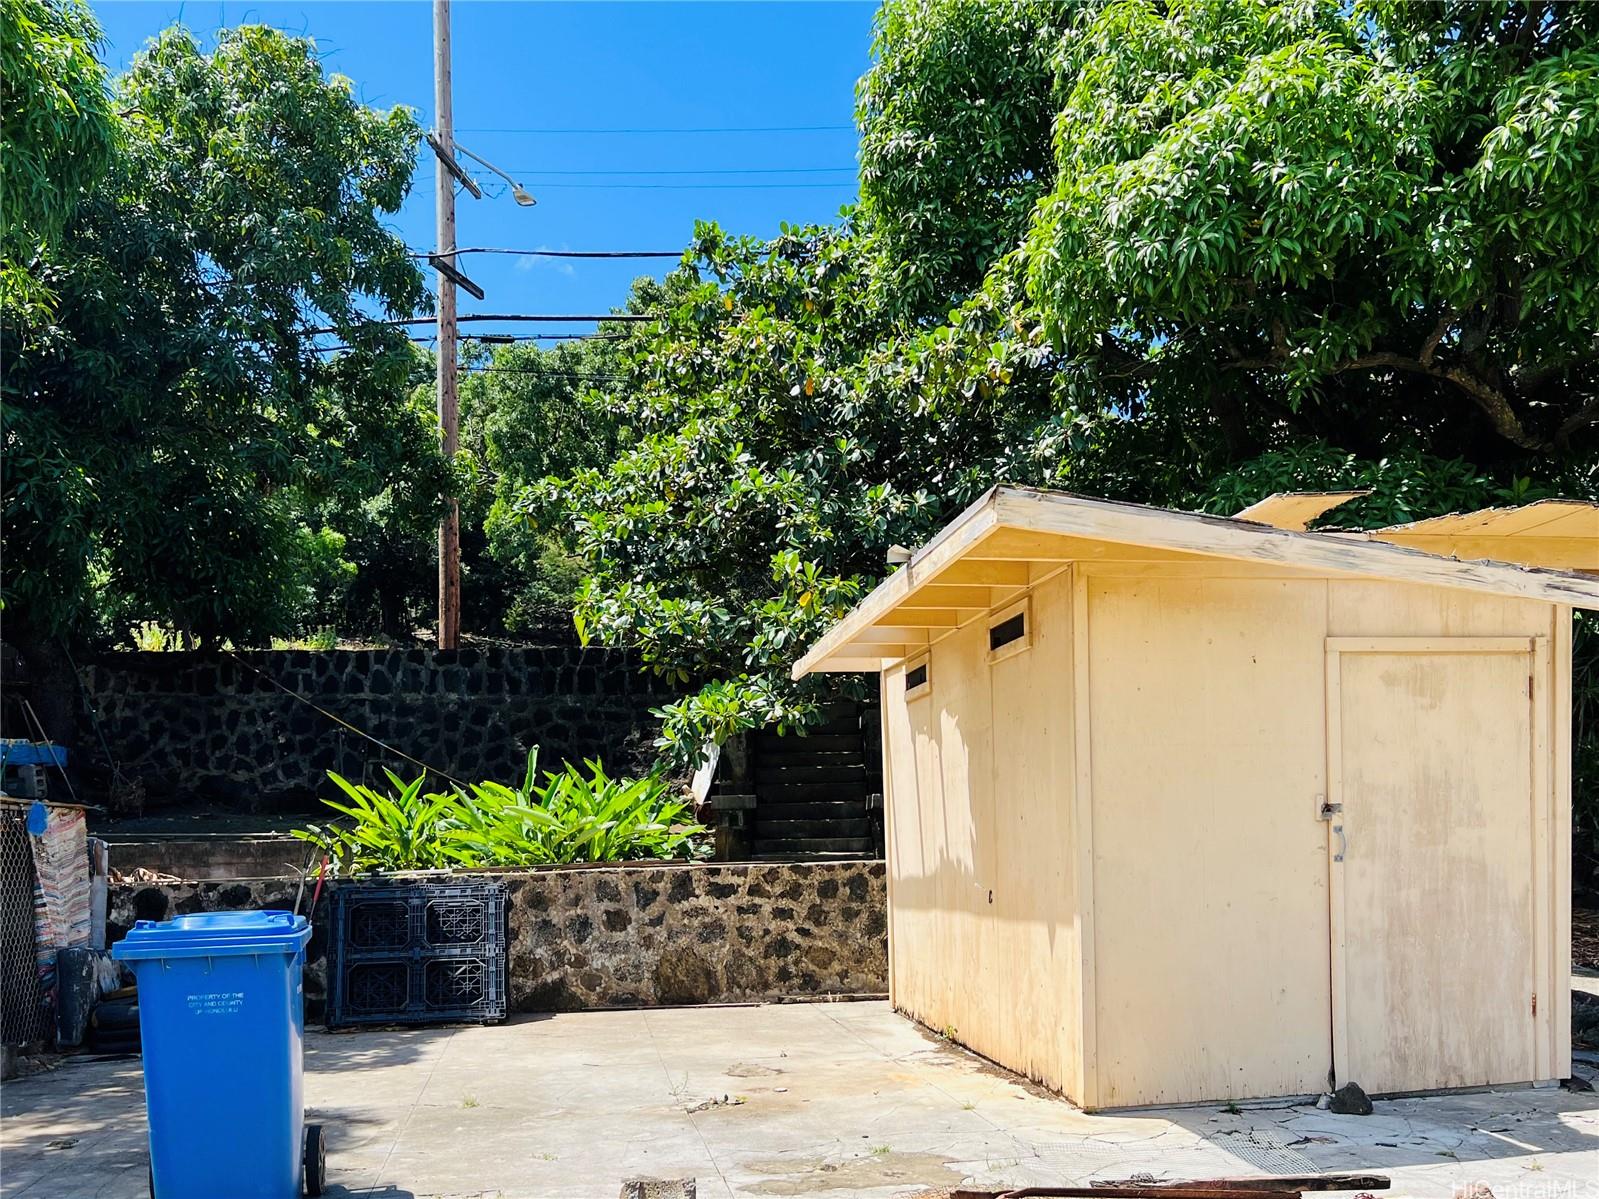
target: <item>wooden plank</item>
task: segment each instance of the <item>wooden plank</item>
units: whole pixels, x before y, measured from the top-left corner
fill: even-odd
[[[1560,532],[1592,538],[1599,537],[1599,504],[1569,500],[1544,500],[1521,506],[1480,509],[1472,512],[1448,514],[1375,530],[1376,535],[1424,535],[1516,537],[1531,533],[1543,536]]]
[[[887,965],[890,1007],[899,1009],[898,986],[896,979],[897,936],[895,926],[896,897],[895,864],[898,860],[898,836],[896,828],[896,810],[902,801],[895,780],[896,751],[903,742],[903,665],[884,669],[879,680],[879,718],[883,797]],[[901,701],[890,713],[890,696],[900,693]]]
[[[839,647],[835,661],[848,658],[877,660],[881,666],[924,651],[927,647],[926,642],[884,641],[873,641],[853,640],[846,645]]]
[[[896,607],[892,613],[882,618],[883,624],[879,627],[938,628],[956,628],[971,618],[971,612],[948,608],[908,609],[902,605]]]
[[[855,646],[877,643],[890,644],[910,644],[925,647],[929,641],[929,632],[924,628],[917,628],[889,625],[875,625],[860,629],[849,638],[849,644]]]
[[[1089,604],[1086,574],[1079,565],[1070,569],[1072,649],[1071,665],[1073,752],[1073,790],[1071,802],[1071,845],[1076,877],[1076,915],[1078,958],[1077,982],[1080,1035],[1076,1101],[1088,1111],[1099,1107],[1097,959],[1094,846]]]
[[[1370,494],[1370,489],[1321,492],[1290,492],[1273,494],[1234,514],[1232,519],[1245,520],[1278,528],[1299,531],[1305,530],[1310,522],[1346,503]]]
[[[816,668],[820,672],[852,672],[875,673],[902,657],[901,653],[881,654],[874,652],[869,656],[863,651],[859,652],[844,649],[840,654],[829,658],[825,664]],[[844,653],[855,653],[855,656],[843,656]]]
[[[1552,1054],[1553,1077],[1563,1077],[1572,1059],[1571,1031],[1572,783],[1572,731],[1573,709],[1572,685],[1573,613],[1569,607],[1556,606],[1552,614],[1551,750],[1552,768],[1551,856],[1552,860],[1553,940],[1554,987],[1549,1000],[1549,1017],[1554,1030]]]
[[[1531,730],[1531,765],[1532,883],[1533,905],[1531,934],[1533,955],[1534,990],[1529,1035],[1529,1051],[1536,1070],[1533,1079],[1564,1078],[1568,1074],[1569,1064],[1556,1075],[1553,1060],[1554,1035],[1550,1019],[1554,995],[1553,931],[1555,902],[1552,893],[1552,810],[1553,803],[1550,754],[1550,648],[1548,636],[1534,639],[1527,700]]]
[[[994,498],[995,519],[1002,526],[1240,559],[1317,568],[1333,574],[1399,580],[1599,609],[1599,579],[1527,567],[1487,563],[1458,562],[1383,542],[1249,525],[1224,518],[1080,498],[1063,493],[1006,487]]]
[[[1493,561],[1566,571],[1599,571],[1599,538],[1520,536],[1460,536],[1378,532],[1370,534],[1373,539],[1463,561]]]
[[[1041,564],[1059,564],[1077,561],[1134,561],[1138,562],[1203,561],[1203,555],[1138,544],[1124,544],[1091,536],[1063,536],[1022,526],[998,528],[970,548],[965,556],[968,561],[1023,562],[1036,567]]]
[[[913,593],[898,605],[897,611],[920,609],[955,608],[985,611],[993,606],[994,599],[990,588],[982,586],[952,586],[935,583],[926,586]]]
[[[1333,1073],[1328,1084],[1335,1088],[1350,1080],[1348,1051],[1349,1040],[1345,873],[1343,847],[1345,841],[1342,817],[1344,805],[1342,722],[1338,715],[1342,710],[1341,653],[1329,643],[1324,652],[1325,688],[1324,720],[1326,800],[1331,816],[1325,821],[1329,914],[1330,1052]]]
[[[1493,654],[1497,653],[1528,654],[1535,648],[1536,636],[1423,636],[1357,637],[1331,636],[1326,639],[1327,648],[1341,653],[1424,654],[1449,653],[1470,653]]]
[[[939,573],[934,581],[938,584],[967,585],[980,585],[1011,588],[1024,587],[1030,583],[1029,571],[1026,563],[995,561],[965,560],[952,563]]]

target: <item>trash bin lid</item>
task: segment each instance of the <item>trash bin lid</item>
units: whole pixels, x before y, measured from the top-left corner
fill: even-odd
[[[112,958],[126,961],[205,956],[254,955],[272,953],[292,954],[304,946],[312,933],[306,918],[286,911],[269,910],[202,913],[180,916],[164,922],[140,920],[129,933],[112,947]]]

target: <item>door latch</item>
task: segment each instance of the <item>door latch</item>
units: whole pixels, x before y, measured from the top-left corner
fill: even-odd
[[[1317,807],[1317,819],[1324,821],[1330,820],[1333,816],[1342,812],[1344,806],[1340,803],[1327,803],[1325,795],[1319,794],[1315,796]]]

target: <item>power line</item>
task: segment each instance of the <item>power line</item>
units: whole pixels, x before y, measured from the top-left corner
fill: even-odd
[[[480,366],[463,364],[460,369],[464,373],[502,373],[598,382],[617,381],[624,381],[629,377],[623,374],[615,373],[606,374],[585,372],[490,366]]]
[[[626,340],[625,334],[586,333],[549,333],[545,334],[499,334],[463,335],[460,340],[476,342],[480,344],[495,344],[546,341],[617,341]],[[353,350],[358,347],[345,344],[313,346],[315,352],[323,353]],[[438,340],[435,334],[425,337],[414,337],[409,339],[412,345],[431,345]]]
[[[552,323],[571,322],[576,323],[599,322],[642,322],[658,320],[657,316],[638,314],[570,315],[488,314],[466,314],[457,316],[457,323],[493,321],[498,322],[543,322]],[[360,322],[368,326],[434,325],[437,317],[427,316]],[[303,330],[306,335],[314,335],[340,332],[339,326],[328,326]]]
[[[853,124],[829,125],[714,127],[556,128],[552,127],[458,127],[456,132],[493,134],[566,135],[653,135],[779,133],[856,131]]]
[[[829,182],[739,183],[570,183],[548,182],[529,178],[526,185],[543,190],[557,189],[570,190],[761,190],[840,189],[854,186],[854,180]]]
[[[546,177],[623,176],[764,175],[846,173],[854,175],[859,168],[852,164],[838,167],[747,168],[647,169],[548,169],[537,167],[506,167],[506,172],[535,180]]]
[[[562,251],[488,247],[465,247],[435,256],[444,257],[466,254],[496,254],[569,259],[680,259],[685,251]],[[412,251],[411,258],[424,258],[433,256],[431,251]]]
[[[587,333],[555,333],[553,334],[495,334],[465,335],[462,340],[470,340],[493,344],[505,342],[552,341],[613,341],[626,340],[626,334]]]

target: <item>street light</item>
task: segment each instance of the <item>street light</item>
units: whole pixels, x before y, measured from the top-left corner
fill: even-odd
[[[455,151],[472,159],[510,184],[513,198],[520,206],[529,207],[536,204],[536,199],[508,174],[488,161],[456,142],[453,147]]]

